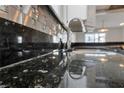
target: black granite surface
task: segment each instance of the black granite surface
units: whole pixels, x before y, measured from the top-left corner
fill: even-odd
[[[0,70],[0,87],[6,87],[10,88],[11,87],[18,88],[16,87],[21,88],[38,87],[58,87],[59,84],[61,80],[62,76],[63,76],[66,69],[67,64],[65,64],[64,57],[65,59],[65,55],[61,56],[60,54],[59,56],[59,52],[53,52],[53,53],[43,57],[39,58],[35,58],[34,60],[23,63],[10,67],[5,68]]]
[[[81,47],[89,46],[93,47],[91,46],[112,46],[117,45],[115,46],[120,45],[124,45],[124,42],[108,42],[98,43],[94,42],[96,43],[90,43],[78,42],[75,42],[71,43],[71,46],[74,47],[83,46]]]
[[[58,48],[58,43],[54,43],[53,40],[53,36],[36,30],[13,22],[2,18],[0,18],[0,67],[8,65],[20,61],[41,55],[53,51],[53,50]]]
[[[115,52],[99,50],[88,50],[84,49],[86,50],[80,50],[72,52],[64,53],[66,52],[61,53],[60,51],[52,52],[48,55],[35,58],[29,61],[8,67],[0,69],[0,87],[4,87],[11,88],[11,87],[16,88],[32,88],[36,87],[45,88],[72,88],[123,88],[124,86],[124,74],[123,76],[124,68],[124,63],[123,65],[124,59],[124,55],[119,54]]]

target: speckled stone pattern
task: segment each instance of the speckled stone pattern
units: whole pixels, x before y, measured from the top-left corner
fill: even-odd
[[[48,55],[42,57],[36,58],[33,60],[28,61],[14,66],[5,68],[0,70],[0,87],[22,87],[27,88],[31,87],[46,88],[53,88],[57,87],[62,88],[123,88],[124,86],[124,74],[123,76],[124,68],[124,63],[123,65],[124,59],[124,55],[116,53],[116,52],[102,50],[90,49],[84,49],[80,50],[74,50],[76,51],[66,53],[54,52]]]
[[[27,61],[27,62],[10,67],[5,68],[1,70],[0,71],[0,87],[5,87],[12,88],[10,87],[19,88],[27,88],[31,87],[35,88],[33,87],[40,88],[44,87],[47,88],[54,87],[58,87],[59,83],[60,83],[61,79],[63,76],[66,69],[67,64],[66,66],[64,59],[65,57],[62,58],[58,55],[51,54],[40,58],[35,59],[31,61]]]

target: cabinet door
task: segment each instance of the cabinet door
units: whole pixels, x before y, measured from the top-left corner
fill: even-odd
[[[87,6],[85,5],[69,5],[67,11],[68,9],[68,22],[73,19],[76,18],[81,18],[79,19],[86,20],[87,18]]]
[[[87,20],[85,22],[86,27],[87,25],[87,29],[90,33],[91,32],[95,29],[96,23],[96,6],[94,5],[89,5],[88,7],[87,16]]]

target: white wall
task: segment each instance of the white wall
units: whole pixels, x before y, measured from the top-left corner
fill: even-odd
[[[71,42],[76,42],[76,37],[75,33],[72,33],[71,36]]]
[[[83,32],[73,32],[72,37],[72,42],[84,42],[85,41],[85,37],[83,36],[85,36]]]
[[[106,39],[105,37],[106,42],[124,42],[124,27],[122,28],[123,27],[119,27],[115,28],[109,28],[109,31],[105,32],[106,34]],[[85,33],[81,32],[73,32],[72,37],[72,42],[85,42]]]
[[[119,27],[120,28],[109,28],[109,31],[106,32],[106,42],[124,42],[124,32],[123,28]]]
[[[110,12],[109,11],[105,12],[106,11],[99,13],[97,13],[96,18],[96,28],[101,28],[104,20],[104,26],[110,30],[107,32],[106,33],[106,42],[124,42],[124,27],[122,27],[121,28],[120,23],[123,23],[124,21],[124,11],[123,13],[124,10],[120,10],[116,11],[118,10],[114,10]]]

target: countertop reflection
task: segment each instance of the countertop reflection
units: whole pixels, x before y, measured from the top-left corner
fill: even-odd
[[[124,55],[119,54],[114,52],[108,51],[95,50],[91,49],[92,50],[88,50],[84,49],[86,50],[78,50],[74,51],[71,53],[70,64],[67,69],[63,79],[59,87],[66,88],[115,88],[124,87]],[[75,78],[73,78],[71,74],[73,74],[74,77],[77,77]],[[72,70],[70,75],[70,69],[74,69]],[[84,74],[80,74],[84,72]],[[76,66],[78,67],[75,67]]]
[[[9,67],[2,69],[0,69],[0,87],[17,87],[21,88],[22,87],[27,88],[31,87],[42,88],[57,88],[55,87],[64,88],[113,88],[124,87],[124,55],[109,51],[98,50],[88,49],[90,50],[84,49],[81,50],[77,50],[72,52],[63,52],[55,51],[47,55],[40,57],[35,58],[26,62],[18,64],[14,66]]]

